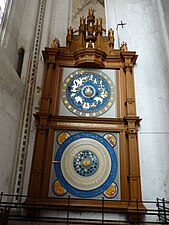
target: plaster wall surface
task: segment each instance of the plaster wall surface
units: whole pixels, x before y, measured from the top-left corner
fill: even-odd
[[[44,18],[43,25],[41,40],[40,49],[40,54],[38,60],[38,64],[36,81],[36,85],[34,95],[33,109],[33,113],[34,115],[38,111],[40,102],[40,98],[42,93],[42,89],[44,73],[44,63],[43,59],[42,52],[45,48],[46,47],[50,47],[50,31],[51,21],[52,17],[51,17],[53,6],[53,0],[49,1],[46,1]],[[27,193],[29,182],[30,171],[32,159],[36,130],[36,122],[34,117],[32,115],[30,134],[29,139],[29,143],[26,164],[24,180],[23,187],[23,191],[22,193],[26,195]],[[35,12],[34,17],[36,17],[37,13],[36,14]],[[27,13],[30,13],[31,9],[30,7],[30,11]],[[34,21],[34,18],[31,19]],[[35,2],[34,0],[32,1]]]
[[[68,25],[69,19],[68,20],[69,15],[69,11],[70,1],[65,0],[59,1],[61,0],[53,0],[53,9],[51,15],[52,15],[52,19],[50,28],[50,32],[49,43],[51,43],[51,42],[54,38],[58,38],[61,46],[66,46],[66,38]]]
[[[163,9],[165,24],[166,22],[166,28],[169,36],[169,4],[168,0],[161,0],[161,4]]]
[[[30,1],[26,1],[24,13],[21,25],[20,24],[20,29],[19,31],[20,33],[18,41],[18,48],[22,47],[25,51],[23,64],[21,78],[24,84],[27,80],[29,75],[30,65],[32,60],[32,56],[33,46],[36,28],[37,18],[38,11],[39,1],[28,0]]]
[[[22,104],[22,100],[24,88],[22,82],[13,68],[13,66],[8,58],[6,51],[2,48],[0,48],[0,65],[1,63],[0,72],[0,128],[1,132],[0,139],[0,151],[1,155],[0,160],[0,191],[6,193],[11,193],[11,188],[12,176],[13,176],[17,153],[16,150],[18,136],[20,116]]]
[[[5,25],[6,25],[5,35],[0,37],[4,39],[2,39],[2,47],[0,50],[1,55],[0,62],[1,66],[0,70],[0,75],[2,79],[0,86],[2,86],[1,93],[1,109],[0,120],[2,120],[1,129],[5,131],[3,133],[2,140],[0,137],[0,149],[2,152],[2,157],[0,161],[0,170],[2,174],[0,177],[0,190],[6,193],[12,193],[15,185],[16,176],[15,175],[15,170],[17,166],[19,157],[18,150],[19,143],[21,132],[20,128],[22,123],[22,113],[24,113],[25,100],[26,92],[27,88],[26,87],[29,82],[30,66],[31,66],[33,46],[36,27],[39,4],[39,1],[35,1],[31,0],[28,1],[24,0],[16,0],[18,1],[13,1],[10,9],[10,13]],[[24,48],[25,52],[22,70],[21,79],[20,79],[15,71],[17,66],[18,56],[17,50],[21,47]]]
[[[22,22],[23,14],[24,14],[25,4],[26,0],[17,0],[12,2],[9,16],[5,22],[6,24],[6,28],[4,37],[2,41],[2,45],[5,49],[6,48],[8,56],[11,62],[15,69],[17,68],[18,55],[17,50],[19,49],[18,42],[20,35],[20,30]]]
[[[123,29],[120,25],[115,33],[116,41],[116,46],[123,41],[127,42],[129,50],[135,50],[139,56],[135,68],[135,86],[136,92],[137,114],[142,118],[141,125],[139,129],[139,143],[140,157],[141,175],[143,200],[153,200],[157,197],[164,197],[169,199],[169,181],[168,177],[169,165],[168,163],[169,157],[168,147],[169,143],[169,133],[168,129],[169,125],[169,119],[168,115],[169,107],[169,103],[168,99],[169,95],[169,79],[168,81],[169,68],[167,52],[164,37],[164,31],[162,27],[156,0],[144,0],[140,1],[134,0],[130,0],[126,1],[122,0],[106,0],[107,20],[108,26],[116,28],[118,23],[122,21],[128,24]]]
[[[19,192],[22,193],[27,194],[28,183],[31,164],[32,154],[34,142],[35,134],[35,121],[32,110],[34,109],[33,98],[37,100],[37,96],[36,96],[38,84],[37,85],[37,80],[41,80],[43,76],[43,66],[41,58],[41,41],[43,38],[42,32],[43,26],[44,14],[48,9],[45,10],[45,6],[49,6],[48,5],[45,0],[41,0],[37,1],[27,1],[26,4],[24,18],[22,24],[22,30],[19,43],[23,45],[26,50],[26,54],[24,58],[24,69],[22,72],[22,79],[26,85],[25,96],[23,107],[23,111],[22,120],[23,125],[21,128],[21,134],[20,145],[18,150],[19,152],[18,156],[19,160],[16,177],[15,188],[15,192]],[[19,175],[20,167],[22,167],[22,177],[21,182]],[[24,147],[24,163],[22,159],[23,152]],[[47,29],[45,35],[46,38],[47,35]]]

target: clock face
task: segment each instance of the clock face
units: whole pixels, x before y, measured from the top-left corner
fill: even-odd
[[[71,135],[67,139],[65,135],[65,140],[60,146],[55,156],[55,173],[58,180],[56,180],[55,185],[56,186],[60,185],[63,188],[58,188],[60,195],[64,193],[68,192],[75,196],[82,197],[93,197],[98,195],[106,191],[106,194],[113,183],[117,173],[117,159],[116,154],[112,146],[106,138],[99,135],[95,133],[87,132],[82,132]]]
[[[62,99],[67,109],[76,115],[84,117],[95,117],[103,114],[109,110],[113,104],[115,100],[115,86],[112,80],[104,73],[100,71],[96,70],[77,70],[72,73],[64,80],[62,88]]]

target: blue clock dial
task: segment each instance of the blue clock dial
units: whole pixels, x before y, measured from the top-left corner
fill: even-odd
[[[62,98],[65,105],[68,109],[70,111],[75,114],[79,116],[83,116],[94,117],[98,116],[108,111],[113,104],[115,99],[115,87],[112,80],[105,74],[102,72],[97,70],[93,71],[91,70],[77,70],[69,75],[65,80],[63,84],[62,93]]]

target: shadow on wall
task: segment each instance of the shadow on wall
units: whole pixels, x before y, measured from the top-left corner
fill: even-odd
[[[25,51],[22,47],[20,48],[19,48],[17,52],[18,54],[18,60],[16,72],[17,72],[19,77],[21,77],[21,73],[22,69],[23,61]]]

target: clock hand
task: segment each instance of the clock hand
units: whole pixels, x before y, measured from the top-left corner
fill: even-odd
[[[61,161],[53,161],[53,163],[61,163]]]

